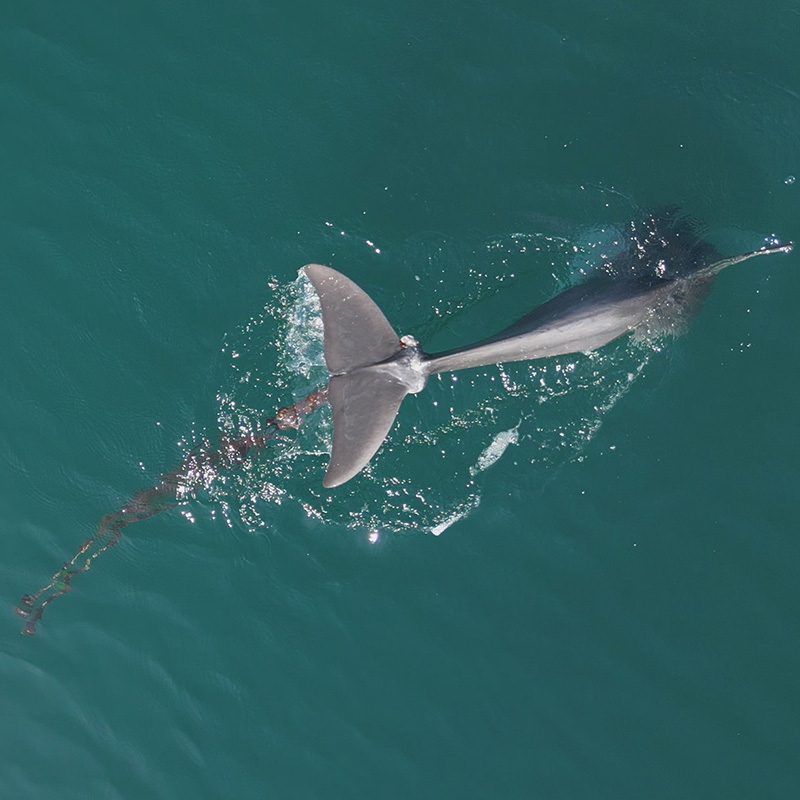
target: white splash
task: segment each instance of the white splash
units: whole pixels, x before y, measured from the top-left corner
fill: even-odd
[[[439,536],[446,530],[457,522],[470,514],[480,503],[480,499],[477,495],[471,503],[467,504],[454,513],[448,516],[438,523],[429,528],[431,534],[435,536]]]
[[[625,340],[593,354],[490,367],[432,381],[418,401],[407,402],[381,450],[358,479],[330,493],[319,485],[329,457],[333,421],[328,407],[307,419],[300,432],[273,440],[265,451],[237,468],[218,475],[208,490],[228,524],[240,523],[253,532],[272,526],[271,507],[294,501],[313,519],[359,529],[373,545],[388,531],[418,531],[439,536],[479,506],[484,472],[496,463],[513,443],[519,448],[519,460],[542,472],[567,460],[581,459],[608,411],[630,387],[657,349],[651,343]],[[264,310],[226,337],[225,349],[231,374],[218,394],[220,431],[229,436],[253,432],[275,409],[325,383],[323,328],[318,298],[302,271],[292,284],[271,281],[272,293]],[[477,313],[477,307],[523,274],[547,267],[556,277],[552,293],[581,280],[583,266],[591,262],[591,241],[573,252],[566,242],[534,235],[517,235],[490,242],[483,260],[479,248],[472,254],[479,266],[466,268],[456,247],[447,241],[426,241],[404,247],[405,260],[420,264],[419,279],[431,292],[407,293],[404,307],[391,309],[392,317],[418,322],[410,326],[422,341],[430,341],[444,327]],[[351,242],[354,255],[373,237],[366,233]],[[601,250],[607,254],[609,231],[604,231]],[[451,277],[457,269],[463,280],[455,287]]]
[[[493,439],[489,446],[484,449],[478,458],[476,464],[470,468],[470,473],[473,477],[480,472],[484,471],[496,463],[502,456],[510,445],[519,443],[519,427],[521,421],[518,425],[510,429],[499,432]]]

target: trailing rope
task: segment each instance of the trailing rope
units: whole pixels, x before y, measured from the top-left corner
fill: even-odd
[[[180,494],[197,486],[197,477],[209,468],[214,470],[236,467],[283,431],[299,429],[307,416],[320,408],[327,400],[327,386],[323,386],[292,405],[278,410],[275,415],[265,421],[262,432],[237,438],[223,437],[215,448],[205,450],[199,446],[186,455],[178,468],[162,476],[158,484],[138,492],[122,507],[106,515],[100,520],[96,533],[84,542],[73,556],[52,577],[50,582],[34,593],[24,595],[14,610],[26,620],[21,632],[33,636],[46,608],[54,599],[72,590],[72,579],[77,575],[88,570],[95,559],[118,542],[125,527],[156,515],[177,505]]]

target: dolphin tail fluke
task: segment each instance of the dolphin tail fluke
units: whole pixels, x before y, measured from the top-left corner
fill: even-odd
[[[370,460],[383,442],[391,427],[403,399],[408,393],[408,388],[382,373],[369,371],[357,371],[350,374],[334,376],[330,379],[328,398],[333,411],[333,438],[330,461],[322,485],[329,489],[341,485],[356,475]]]
[[[373,300],[353,282],[336,270],[317,264],[309,264],[304,269],[319,297],[323,317],[325,361],[332,376],[329,383],[328,398],[333,411],[333,439],[330,462],[322,485],[328,488],[338,486],[356,475],[369,461],[380,446],[391,427],[403,398],[409,391],[409,387],[391,372],[379,369],[362,369],[386,360],[402,349],[399,337]]]
[[[364,291],[348,278],[335,270],[319,264],[310,264],[303,267],[320,300],[324,330],[324,348],[327,367],[333,375],[385,360],[400,349],[399,337],[377,305]]]

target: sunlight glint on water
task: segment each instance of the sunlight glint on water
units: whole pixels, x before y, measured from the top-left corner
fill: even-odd
[[[596,352],[434,376],[420,395],[407,398],[385,443],[360,476],[332,492],[321,487],[330,447],[332,429],[329,408],[309,419],[296,437],[278,442],[238,472],[220,476],[210,489],[213,498],[228,507],[252,530],[269,527],[269,506],[291,500],[300,504],[311,517],[341,525],[370,530],[417,530],[440,534],[480,504],[483,471],[501,459],[510,443],[516,444],[514,461],[542,469],[583,457],[605,414],[625,393],[646,365],[655,345],[625,339]],[[225,347],[230,359],[232,380],[219,395],[222,432],[250,433],[280,405],[306,394],[327,379],[323,353],[323,334],[319,304],[313,289],[301,271],[294,283],[284,286],[272,282],[273,295],[263,312],[229,337]],[[603,258],[619,234],[602,230],[602,239],[576,245],[544,235],[515,233],[485,245],[485,268],[473,271],[469,294],[461,299],[455,317],[469,319],[470,309],[486,297],[503,296],[504,284],[515,279],[517,268],[529,269],[546,257],[556,279],[551,293],[583,279],[595,250],[601,249]],[[431,291],[427,301],[434,310],[450,302],[441,293],[439,275],[447,270],[447,244],[440,246],[439,257],[417,275],[417,294]],[[383,308],[389,319],[401,317],[401,309]]]

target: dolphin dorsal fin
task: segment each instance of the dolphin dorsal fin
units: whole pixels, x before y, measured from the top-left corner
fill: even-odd
[[[309,264],[304,267],[305,273],[313,285],[321,304],[324,331],[324,346],[326,365],[333,375],[385,360],[400,349],[399,337],[374,301],[350,279],[333,269],[319,264]]]

